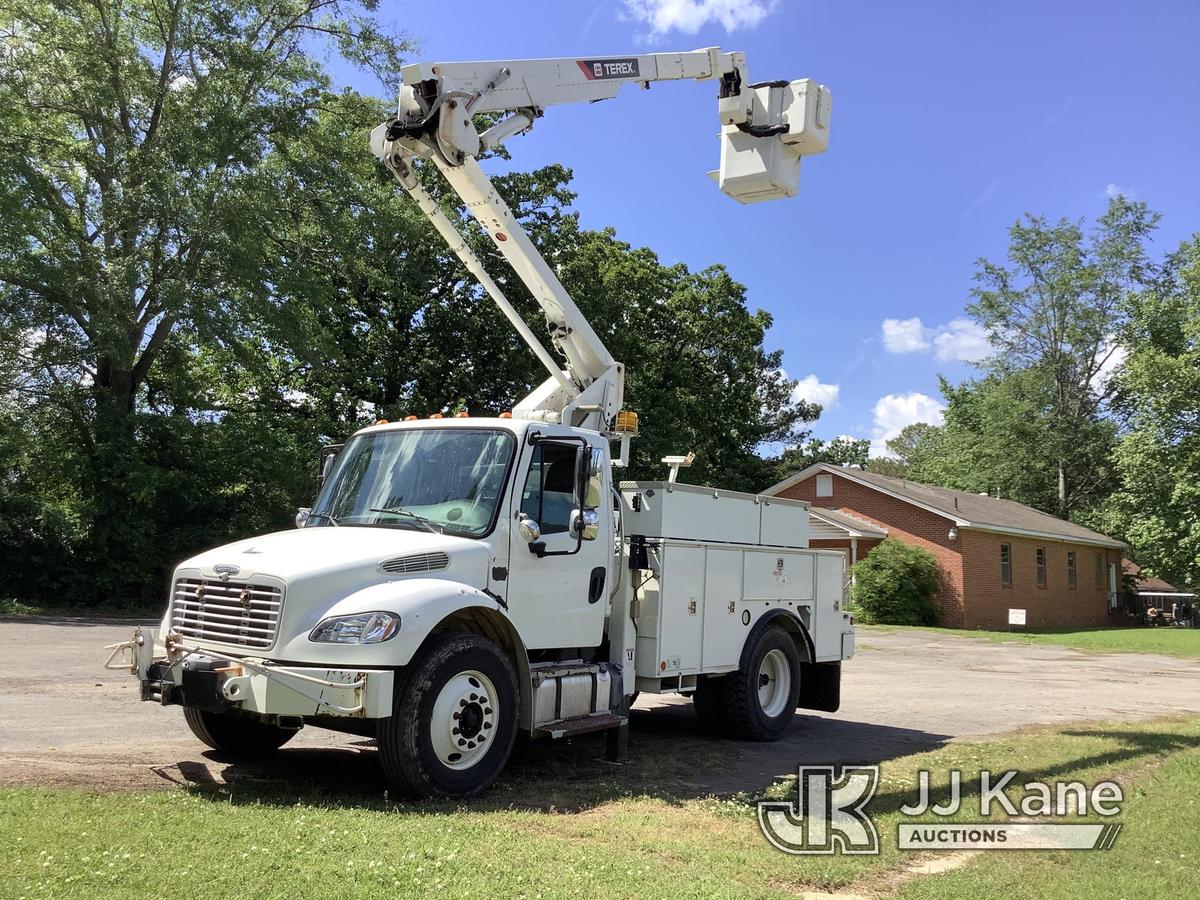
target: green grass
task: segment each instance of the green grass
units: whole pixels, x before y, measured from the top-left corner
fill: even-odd
[[[905,884],[900,893],[905,898],[932,898],[949,897],[984,900],[1000,897],[1036,896],[1045,900],[1083,898],[1200,897],[1200,802],[1196,798],[1196,785],[1200,775],[1200,754],[1194,751],[1175,755],[1135,785],[1127,797],[1122,816],[1123,829],[1113,848],[1105,852],[1009,853],[984,854],[962,869],[929,879],[916,879]]]
[[[1027,631],[993,631],[916,627],[857,625],[863,635],[868,636],[872,633],[921,630],[956,636],[979,638],[993,641],[1036,645],[1059,646],[1090,652],[1128,652],[1158,654],[1186,658],[1200,658],[1200,628],[1148,627],[1132,627],[1095,629],[1061,628],[1032,629]]]
[[[744,800],[691,797],[681,787],[655,788],[655,772],[677,772],[675,761],[645,760],[606,775],[581,777],[570,764],[520,768],[491,794],[468,805],[396,803],[374,793],[343,794],[281,782],[117,794],[23,788],[0,791],[0,896],[6,898],[167,896],[174,898],[442,896],[535,896],[780,897],[811,890],[938,892],[955,883],[982,896],[1025,895],[1041,881],[1017,879],[1014,867],[1065,890],[1096,867],[1119,872],[1119,884],[1152,884],[1154,897],[1199,896],[1200,809],[1192,798],[1200,764],[1200,719],[1042,729],[978,743],[960,743],[884,763],[879,793],[873,804],[884,848],[879,857],[792,857],[771,849],[757,829],[753,806]],[[907,883],[896,877],[915,858],[894,848],[899,805],[915,798],[916,769],[932,769],[935,786],[944,788],[950,768],[963,769],[965,785],[980,768],[1021,770],[1022,778],[1098,780],[1124,775],[1140,785],[1114,856],[1029,852],[985,856],[956,873]],[[771,797],[791,797],[795,787],[785,780],[770,790]],[[978,819],[973,798],[968,796],[959,820]],[[1092,896],[1113,896],[1097,877]]]

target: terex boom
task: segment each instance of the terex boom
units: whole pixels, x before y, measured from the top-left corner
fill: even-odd
[[[612,357],[477,163],[478,156],[531,127],[551,105],[612,99],[624,85],[683,79],[716,81],[720,130],[720,166],[712,175],[723,192],[743,203],[795,195],[801,158],[827,147],[831,100],[828,89],[810,80],[749,83],[743,54],[710,49],[675,54],[409,65],[403,69],[398,115],[372,131],[371,146],[548,369],[546,381],[499,418],[434,417],[366,427],[325,457],[319,497],[297,517],[297,529],[225,545],[183,562],[174,573],[168,608],[158,632],[140,630],[113,650],[108,665],[137,675],[143,700],[182,705],[190,729],[208,745],[230,755],[273,752],[305,725],[377,737],[385,775],[400,789],[415,796],[467,796],[485,789],[505,766],[518,733],[554,737],[608,729],[610,754],[624,753],[629,705],[636,692],[691,694],[701,721],[750,740],[775,740],[800,708],[838,709],[841,662],[854,652],[853,622],[842,609],[844,561],[840,553],[808,549],[806,504],[681,484],[673,476],[691,457],[670,457],[671,480],[652,483],[616,482],[638,428],[636,414],[621,410],[625,365]],[[544,310],[553,353],[531,332],[456,228],[415,178],[414,165],[436,166]],[[682,127],[675,122],[659,138],[668,143]],[[485,112],[491,127],[476,129]]]

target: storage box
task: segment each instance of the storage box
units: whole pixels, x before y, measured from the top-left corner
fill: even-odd
[[[623,530],[626,535],[640,534],[650,538],[667,538],[748,545],[802,548],[808,547],[808,503],[804,502],[684,484],[661,482],[622,482],[620,488],[624,501]]]

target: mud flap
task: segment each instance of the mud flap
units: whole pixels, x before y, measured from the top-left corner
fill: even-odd
[[[801,663],[801,688],[797,708],[836,712],[840,706],[841,661],[825,663]]]

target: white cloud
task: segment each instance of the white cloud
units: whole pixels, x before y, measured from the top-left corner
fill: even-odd
[[[1128,356],[1128,352],[1126,348],[1118,344],[1110,343],[1097,353],[1096,360],[1099,364],[1099,369],[1093,377],[1093,387],[1102,395],[1112,377],[1120,370]]]
[[[908,319],[885,319],[882,324],[883,345],[888,352],[898,354],[934,351],[935,358],[942,361],[975,362],[985,358],[992,353],[986,330],[981,326],[965,318],[956,318],[945,324],[934,327],[926,327],[918,316]]]
[[[957,318],[938,328],[933,339],[936,359],[943,361],[975,362],[986,358],[994,353],[988,338],[986,329],[966,318]]]
[[[728,33],[741,28],[754,28],[778,7],[778,0],[624,0],[627,19],[648,26],[651,37],[664,35],[674,30],[693,35],[702,28],[715,23],[720,24]]]
[[[930,348],[927,330],[918,316],[910,319],[885,319],[882,324],[882,336],[884,347],[888,352],[900,354],[925,351]]]
[[[896,437],[906,426],[919,422],[941,425],[943,421],[944,404],[932,397],[916,391],[911,391],[905,394],[889,394],[882,397],[876,402],[873,411],[874,420],[872,441],[870,450],[871,456],[891,456],[885,442]]]
[[[827,411],[836,407],[839,401],[840,385],[822,383],[814,373],[798,380],[791,394],[791,400],[796,401],[805,401],[811,403],[819,404]]]
[[[305,392],[295,389],[289,389],[283,392],[283,400],[290,405],[297,408],[302,407],[313,399],[310,395]]]
[[[1102,193],[1102,196],[1112,199],[1122,196],[1128,199],[1132,199],[1136,198],[1137,194],[1136,190],[1119,185],[1115,183],[1108,183]]]

